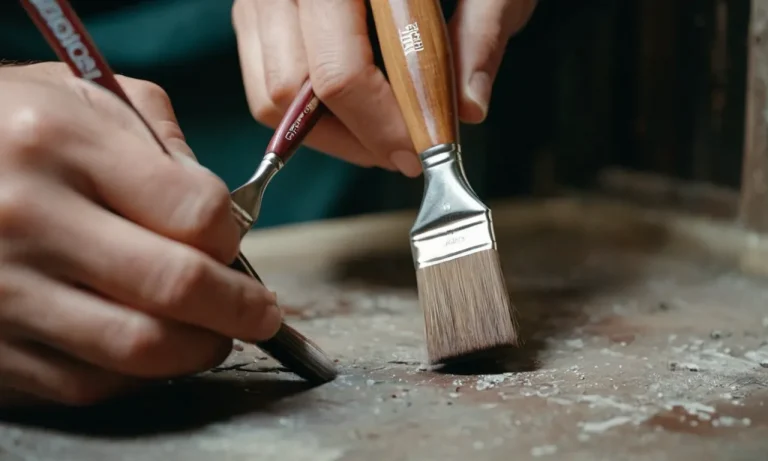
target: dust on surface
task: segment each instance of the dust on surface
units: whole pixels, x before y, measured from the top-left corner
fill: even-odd
[[[335,381],[311,390],[253,347],[242,346],[219,368],[201,376],[175,382],[100,409],[46,419],[47,429],[28,421],[0,425],[0,459],[78,460],[258,460],[262,459],[379,460],[511,459],[626,460],[758,460],[768,449],[768,284],[745,277],[706,259],[674,251],[641,238],[640,242],[617,241],[544,229],[506,241],[500,238],[506,276],[519,312],[525,345],[512,357],[481,374],[446,374],[425,365],[422,315],[418,307],[408,252],[372,256],[342,263],[335,271],[318,273],[291,261],[262,273],[269,287],[278,292],[289,321],[337,359],[341,374]]]

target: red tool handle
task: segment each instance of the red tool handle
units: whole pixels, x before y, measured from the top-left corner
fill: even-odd
[[[170,154],[159,137],[139,111],[135,108],[117,81],[113,72],[106,60],[97,48],[82,22],[70,4],[68,0],[20,0],[23,7],[58,57],[69,66],[73,73],[79,77],[93,82],[116,95],[130,106],[140,118],[164,152]]]
[[[308,79],[302,87],[283,117],[267,148],[267,152],[277,155],[285,164],[300,146],[304,139],[327,110],[318,97],[314,93],[310,82]]]

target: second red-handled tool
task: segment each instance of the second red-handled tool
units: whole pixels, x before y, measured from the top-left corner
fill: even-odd
[[[264,192],[269,183],[277,172],[284,166],[301,145],[304,139],[319,120],[325,108],[313,91],[310,81],[307,79],[284,116],[276,130],[269,144],[265,155],[254,174],[246,183],[234,190],[231,194],[232,199],[240,208],[242,224],[241,228],[245,231],[257,220],[260,210]]]

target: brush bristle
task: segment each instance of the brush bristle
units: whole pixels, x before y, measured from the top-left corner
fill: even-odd
[[[425,318],[425,328],[429,361],[434,364],[449,364],[479,356],[492,355],[502,350],[518,346],[518,337],[515,310],[510,300],[497,250],[490,249],[417,270],[418,295]]]
[[[296,330],[284,323],[277,334],[268,341],[257,343],[257,346],[276,360],[301,377],[314,384],[322,384],[333,380],[337,377],[338,373],[332,360],[315,344]]]

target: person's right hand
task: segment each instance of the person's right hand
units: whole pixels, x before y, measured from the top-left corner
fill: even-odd
[[[202,371],[221,362],[231,352],[232,338],[251,341],[269,339],[279,328],[280,316],[274,295],[256,281],[225,266],[234,259],[239,247],[239,230],[230,213],[228,190],[219,178],[182,154],[183,163],[164,155],[134,113],[115,96],[90,83],[74,78],[62,63],[0,68],[0,303],[0,404],[28,403],[30,399],[76,405],[91,404],[155,378],[168,378]],[[127,94],[173,150],[189,155],[165,93],[151,83],[120,77]]]
[[[382,167],[414,178],[421,174],[421,166],[393,91],[383,72],[374,62],[374,51],[370,41],[365,0],[234,0],[232,17],[237,38],[243,79],[249,105],[254,118],[262,124],[275,128],[305,80],[309,78],[317,95],[335,116],[322,118],[306,139],[306,145],[362,167]],[[481,123],[487,116],[493,86],[509,40],[525,26],[537,5],[537,0],[458,0],[456,9],[449,21],[449,32],[454,54],[459,119],[466,123]]]

